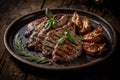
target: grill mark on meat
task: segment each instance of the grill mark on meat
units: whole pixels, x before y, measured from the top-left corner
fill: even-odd
[[[42,53],[44,56],[50,56],[50,53],[51,55],[54,49],[53,46],[45,45],[43,45],[42,50],[43,48]]]
[[[52,56],[52,59],[55,63],[58,59],[58,61],[63,61],[65,60],[61,57],[55,54],[55,56]]]
[[[48,49],[49,49],[53,50],[54,48],[50,46],[46,46],[48,45],[44,46]],[[46,52],[46,49],[45,50]]]
[[[45,44],[45,42],[48,42],[50,44],[46,46],[46,45],[42,45],[45,46],[43,48],[51,47],[50,48],[52,47],[52,50],[51,51],[47,50],[46,52],[46,49],[44,49],[42,50],[47,53],[43,53],[44,54],[49,56],[52,55],[53,62],[54,61],[58,61],[60,60],[56,58],[58,57],[59,58],[63,60],[61,61],[64,61],[75,60],[73,59],[79,56],[79,52],[76,52],[81,50],[82,49],[78,50],[78,49],[79,48],[81,47],[74,45],[76,44],[72,43],[66,38],[64,43],[62,45],[58,45],[58,40],[62,37],[66,35],[63,33],[61,34],[57,31],[63,31],[66,29],[64,28],[59,28],[48,32],[46,37],[44,41],[44,43]],[[51,38],[55,41],[53,41],[49,38]],[[78,42],[80,42],[79,40]],[[76,47],[77,47],[78,47],[77,49]],[[57,57],[55,57],[56,55]],[[65,47],[66,46],[68,47]],[[54,60],[55,59],[57,60]]]
[[[48,54],[52,54],[50,53],[54,50],[48,47],[45,48],[47,49],[43,51],[45,52],[42,52],[43,55],[47,57],[48,57],[52,56]]]
[[[77,46],[75,44],[71,44],[72,43],[67,40],[65,42],[66,44],[70,44],[72,45],[70,46],[75,47]]]
[[[78,57],[80,53],[77,51],[81,51],[81,49],[79,50],[77,49],[81,48],[83,48],[75,45],[73,44],[75,43],[71,43],[67,38],[64,43],[61,45],[60,45],[55,46],[54,50],[55,49],[52,54],[53,57],[57,55],[58,56],[62,57],[63,59],[64,57],[63,61],[68,61],[73,60]],[[54,60],[54,57],[53,59],[52,57],[53,61],[58,61],[59,62],[59,61],[56,57],[56,60]],[[65,45],[66,45],[68,46],[64,48]],[[80,41],[79,40],[79,42],[80,42]],[[63,57],[63,55],[64,55],[64,56]],[[60,62],[61,62],[61,61],[60,60]]]
[[[74,50],[75,46],[73,46],[71,42],[67,40],[66,40],[64,44],[65,45],[67,45],[66,50],[67,48],[69,52],[69,50],[72,51],[73,48]],[[70,46],[71,48],[71,50],[69,48]],[[68,42],[68,43],[67,44],[67,42]]]
[[[54,50],[52,54],[54,55],[55,54],[65,59],[66,58],[66,54],[62,51],[58,50],[55,51]]]
[[[56,43],[50,40],[46,40],[46,41],[55,45],[56,45]]]
[[[76,49],[75,48],[76,47],[71,45],[73,44],[69,42],[69,44],[64,43],[62,48],[57,48],[61,51],[62,49],[66,54],[70,55],[71,53],[70,54],[71,50],[74,54],[75,51]],[[74,51],[73,49],[74,49],[75,49]],[[65,46],[66,46],[66,47],[65,48]]]
[[[59,52],[60,51],[63,51],[63,53],[68,54],[69,54],[69,51],[67,49],[59,48],[61,47],[57,48]]]
[[[45,56],[46,56],[46,55],[47,53],[47,56],[53,55],[52,54],[52,53],[56,44],[56,43],[58,40],[59,38],[60,40],[60,36],[57,32],[56,34],[57,30],[56,32],[57,28],[56,30],[49,31],[46,36],[46,37],[43,42],[43,47],[42,48],[43,50],[42,51]],[[47,49],[44,49],[48,47],[53,49],[51,51],[45,50]],[[49,45],[45,45],[46,41],[48,44]],[[48,52],[46,53],[44,52]]]
[[[65,59],[68,58],[67,54],[65,54],[63,50],[59,50],[59,45],[57,43],[55,47],[54,49],[55,49],[52,54],[53,58],[53,61],[55,61],[58,59],[56,57],[56,60],[54,60],[55,55],[56,56],[60,56],[59,57],[64,59],[62,61],[67,61]]]

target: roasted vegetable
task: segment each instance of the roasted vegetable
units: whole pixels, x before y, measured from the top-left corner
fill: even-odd
[[[76,13],[78,12],[75,12],[72,17],[72,21],[75,25],[76,24],[78,30],[80,34],[85,34],[89,32],[90,32],[91,28],[90,20],[86,17],[84,17],[82,21],[81,17]]]
[[[46,17],[50,20],[46,23],[45,27],[46,31],[50,30],[51,28],[55,28],[59,25],[58,24],[55,18],[54,17],[52,12],[47,8],[46,7],[45,15],[46,13]]]
[[[91,25],[90,20],[86,17],[84,17],[83,22],[82,30],[81,28],[79,31],[80,34],[85,34],[91,31]]]
[[[76,24],[77,27],[80,31],[83,27],[83,24],[81,18],[77,13],[78,12],[74,12],[73,16],[72,17],[72,22]]]
[[[83,40],[87,42],[99,42],[101,40],[103,32],[103,28],[100,24],[98,27],[91,32],[88,33],[83,36]]]
[[[88,56],[96,57],[100,56],[102,51],[103,51],[105,44],[98,44],[93,42],[93,43],[84,42],[83,45],[84,51],[85,49],[86,54],[90,55]]]

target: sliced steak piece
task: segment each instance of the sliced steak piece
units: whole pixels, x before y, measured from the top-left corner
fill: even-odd
[[[60,28],[58,28],[54,30],[52,30],[48,32],[46,37],[43,42],[42,53],[46,56],[47,56],[51,55],[54,49],[54,47],[59,39],[63,36],[65,35],[63,34],[65,29],[69,29],[70,30],[74,33],[75,33],[75,27],[74,23],[70,22],[68,22],[66,26],[65,24],[62,29],[62,27]],[[47,47],[48,51],[46,49]],[[51,50],[48,49],[53,49]]]
[[[83,36],[83,40],[87,42],[99,42],[101,40],[103,32],[103,27],[101,25],[97,25],[99,26],[91,32],[88,33]]]
[[[30,36],[35,29],[37,30],[41,28],[41,25],[45,23],[47,20],[47,19],[48,18],[44,17],[33,21],[28,24],[26,29],[25,36],[27,38]]]
[[[39,31],[37,31],[35,35],[32,36],[32,34],[29,38],[30,41],[32,38],[32,42],[30,44],[28,40],[27,44],[27,48],[29,49],[34,48],[31,50],[37,51],[41,51],[42,49],[42,43],[44,39],[46,36],[47,31],[44,29],[44,25],[42,25],[43,29],[42,27]]]
[[[41,48],[42,44],[41,44],[44,39],[45,36],[47,32],[46,31],[44,28],[44,26],[46,22],[47,21],[43,21],[43,22],[36,26],[29,37],[28,36],[28,41],[26,45],[26,48],[30,50],[39,51],[41,51]]]
[[[26,29],[25,36],[27,38],[30,36],[35,29],[38,30],[44,27],[41,26],[45,25],[45,24],[47,21],[48,20],[47,17],[42,17],[44,18],[37,19],[33,21],[28,24]],[[58,23],[59,28],[60,27],[64,25],[65,25],[68,20],[68,15],[56,15],[54,16]]]

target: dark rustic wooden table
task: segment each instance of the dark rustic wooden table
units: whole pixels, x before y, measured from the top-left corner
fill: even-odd
[[[120,41],[120,12],[119,3],[115,0],[113,1],[116,1],[116,3],[112,3],[112,7],[110,7],[111,3],[110,4],[96,5],[86,5],[88,6],[83,5],[78,1],[80,0],[0,0],[0,80],[66,80],[64,79],[73,80],[81,80],[79,79],[88,80],[108,80],[112,79],[117,80],[115,79],[119,78],[120,69],[120,46],[119,39]],[[4,33],[6,29],[11,22],[17,18],[18,18],[23,15],[25,15],[32,12],[38,11],[42,9],[45,9],[46,7],[51,8],[74,8],[81,9],[87,11],[93,12],[107,20],[113,27],[116,31],[117,36],[118,40],[116,49],[115,50],[111,56],[109,58],[102,62],[93,66],[81,70],[81,69],[66,71],[55,71],[39,69],[39,70],[32,67],[30,67],[21,63],[12,57],[7,50],[4,45],[3,40]]]

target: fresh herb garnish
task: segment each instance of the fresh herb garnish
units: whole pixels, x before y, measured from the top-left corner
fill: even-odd
[[[27,58],[27,59],[31,61],[35,61],[37,63],[43,63],[41,64],[49,62],[51,60],[49,58],[43,57],[39,57],[34,54],[32,54],[25,50],[24,45],[23,46],[22,41],[19,34],[16,34],[15,36],[15,40],[16,48],[19,52],[19,53]]]
[[[47,30],[47,31],[51,29],[52,25],[52,22],[49,20],[45,25],[45,30]]]
[[[51,29],[51,28],[55,28],[59,25],[58,24],[54,17],[52,12],[47,8],[46,9],[45,14],[48,19],[49,19],[45,26],[45,28],[47,31]]]
[[[78,45],[78,43],[76,39],[70,30],[65,30],[64,33],[70,41],[77,45]]]
[[[45,16],[46,15],[48,19],[52,19],[53,17],[53,13],[48,9],[50,8],[46,8],[45,12]]]
[[[63,37],[58,40],[58,41],[60,45],[64,43],[65,39],[64,37]]]
[[[72,32],[69,30],[65,30],[62,32],[65,36],[66,34],[66,36],[68,39],[68,40],[77,45],[78,45],[78,43]],[[59,44],[63,44],[65,40],[65,38],[63,37],[58,40]]]

